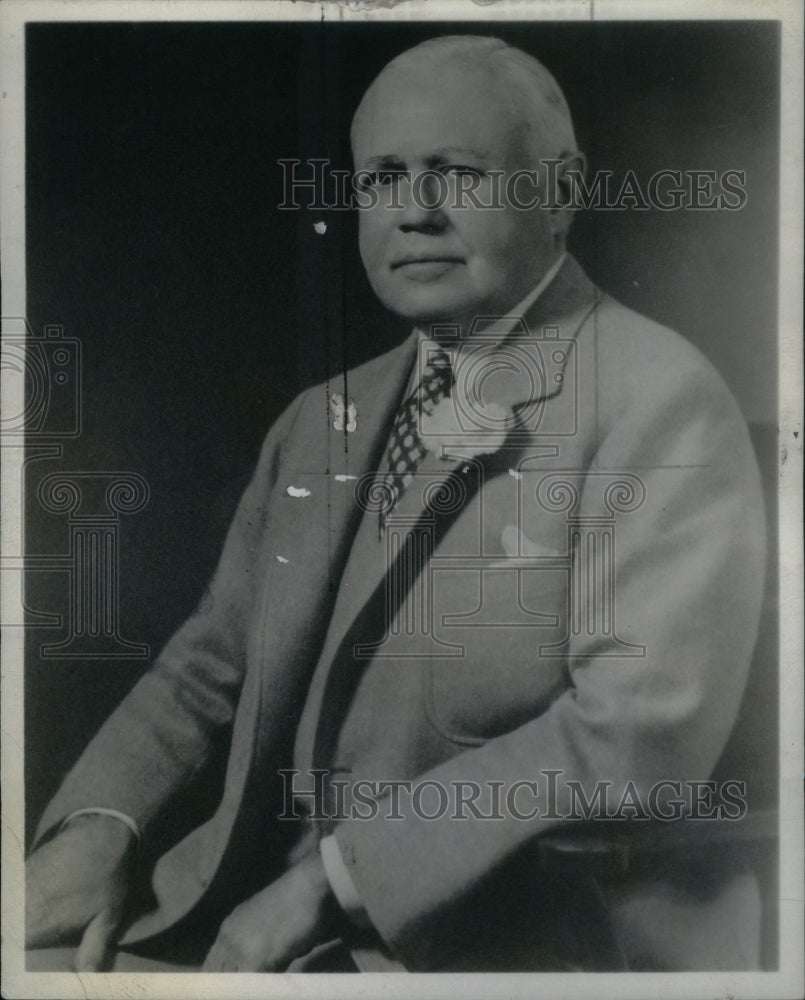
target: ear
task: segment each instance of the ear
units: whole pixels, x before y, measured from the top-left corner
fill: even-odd
[[[580,150],[564,151],[559,158],[561,162],[556,166],[555,179],[554,203],[549,210],[550,221],[554,238],[564,241],[572,222],[572,214],[576,209],[573,196],[574,192],[574,180],[585,175],[587,167],[587,161],[585,156]]]

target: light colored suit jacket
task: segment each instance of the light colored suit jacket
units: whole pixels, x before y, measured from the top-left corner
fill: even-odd
[[[705,891],[676,870],[607,881],[549,877],[534,861],[537,838],[563,825],[546,810],[545,770],[560,771],[558,813],[568,806],[563,783],[611,781],[613,802],[629,780],[644,794],[659,780],[707,779],[734,726],[756,637],[764,571],[764,522],[756,464],[742,416],[718,375],[689,342],[600,294],[570,257],[508,344],[509,358],[540,356],[543,365],[526,391],[520,378],[498,380],[495,399],[522,414],[521,428],[493,453],[444,459],[429,451],[384,537],[356,499],[367,475],[381,468],[391,425],[418,349],[415,339],[296,400],[271,430],[227,538],[218,570],[199,608],[96,736],[40,821],[40,836],[73,810],[103,804],[134,816],[148,841],[180,795],[222,749],[227,761],[218,808],[159,858],[153,875],[154,905],[128,930],[125,941],[137,941],[174,924],[223,883],[234,900],[249,887],[247,871],[271,878],[287,860],[287,844],[275,818],[281,807],[279,768],[318,766],[346,772],[352,779],[501,782],[538,781],[542,811],[532,820],[424,819],[402,798],[403,820],[348,818],[334,825],[336,839],[370,919],[389,951],[409,969],[588,968],[584,924],[608,921],[630,967],[694,968],[751,961],[753,926],[743,926],[758,892],[749,878],[732,873]],[[367,603],[388,585],[387,541],[399,524],[427,522],[433,483],[454,484],[464,476],[468,488],[414,584],[386,603],[382,621],[366,615]],[[334,430],[329,396],[355,400],[355,430]]]

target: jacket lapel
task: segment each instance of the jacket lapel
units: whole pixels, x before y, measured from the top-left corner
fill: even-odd
[[[330,398],[342,396],[346,405],[354,404],[355,427],[352,431],[336,429],[331,418],[328,429],[328,510],[325,514],[330,535],[330,552],[341,556],[330,579],[338,586],[343,565],[349,558],[347,548],[352,542],[359,525],[361,508],[356,499],[364,476],[378,468],[383,459],[392,424],[405,389],[414,357],[416,337],[413,333],[409,338],[391,352],[333,380],[329,384]]]

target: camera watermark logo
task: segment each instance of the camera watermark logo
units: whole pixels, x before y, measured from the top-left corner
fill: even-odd
[[[578,432],[578,350],[575,338],[564,336],[558,326],[545,326],[533,335],[523,316],[482,316],[475,319],[464,335],[457,327],[434,325],[430,328],[430,338],[420,341],[417,358],[417,377],[421,379],[435,350],[445,350],[451,359],[452,389],[432,417],[419,413],[418,433],[425,446],[434,451],[434,441],[447,454],[453,444],[460,455],[489,453],[498,449],[505,442],[510,446],[531,444],[536,436],[567,437]],[[561,412],[548,416],[546,402],[561,391],[565,400]]]
[[[82,373],[80,340],[65,336],[63,328],[57,325],[46,325],[43,336],[36,336],[24,318],[3,318],[2,366],[5,376],[17,375],[17,385],[12,405],[5,407],[0,423],[0,434],[4,438],[39,438],[58,439],[75,438],[81,434]]]
[[[643,480],[632,472],[552,471],[579,426],[579,366],[576,340],[552,325],[533,337],[524,318],[516,316],[478,317],[465,338],[455,326],[434,325],[420,342],[412,383],[424,384],[437,360],[450,359],[450,386],[433,408],[422,403],[416,423],[420,455],[401,500],[380,474],[368,473],[356,483],[355,500],[361,510],[380,518],[385,542],[385,599],[372,621],[383,619],[384,631],[354,645],[354,658],[440,659],[472,656],[479,637],[468,629],[535,629],[531,649],[540,660],[586,656],[594,643],[602,656],[645,656],[645,646],[617,634],[617,582],[618,520],[638,511],[647,497]],[[547,405],[561,393],[561,406]]]

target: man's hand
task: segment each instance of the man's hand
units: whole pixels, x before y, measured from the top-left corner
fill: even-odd
[[[32,948],[62,945],[81,940],[74,963],[77,971],[101,971],[108,962],[122,916],[124,903],[128,888],[128,872],[135,839],[125,825],[110,817],[92,814],[76,817],[52,840],[33,853],[26,865],[26,947]]]
[[[332,894],[320,857],[316,855],[297,864],[276,881],[235,909],[225,920],[204,964],[204,971],[229,972],[242,971],[283,971],[296,958],[306,953],[318,944],[336,937],[339,908]]]

